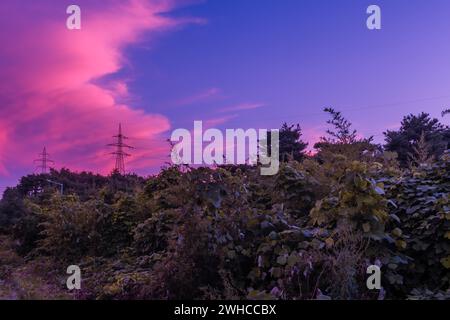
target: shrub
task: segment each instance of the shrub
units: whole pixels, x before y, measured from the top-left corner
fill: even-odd
[[[281,163],[279,174],[272,177],[260,177],[258,167],[244,166],[222,166],[211,168],[168,167],[157,176],[146,179],[144,188],[136,187],[131,191],[120,184],[124,177],[114,176],[113,188],[106,182],[89,196],[46,194],[42,196],[27,193],[23,195],[24,214],[15,225],[15,234],[19,242],[19,251],[31,259],[41,254],[57,262],[76,262],[83,270],[83,289],[78,298],[101,299],[245,299],[389,299],[446,297],[449,285],[449,202],[450,178],[449,158],[445,157],[429,165],[407,170],[398,170],[393,153],[355,161],[342,154],[334,154],[321,163],[311,159]],[[366,287],[366,268],[373,264],[381,265],[383,291],[369,291]],[[126,186],[135,184],[129,178],[125,178]]]
[[[450,159],[447,155],[431,166],[419,168],[403,178],[401,182],[392,186],[389,193],[396,203],[398,208],[393,212],[401,219],[401,232],[405,234],[404,253],[415,259],[407,271],[405,279],[405,290],[422,287],[425,283],[430,290],[442,289],[446,290],[450,283],[450,163]]]

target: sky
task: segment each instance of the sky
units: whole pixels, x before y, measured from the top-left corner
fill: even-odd
[[[343,112],[362,136],[374,136],[376,142],[383,142],[383,131],[398,129],[403,115],[425,111],[436,117],[450,104],[450,1],[444,0],[174,0],[1,0],[0,9],[0,189],[15,184],[21,176],[36,172],[34,161],[45,145],[57,168],[65,167],[77,171],[85,170],[108,174],[114,166],[113,150],[107,147],[121,122],[125,134],[131,138],[126,142],[135,147],[126,161],[127,170],[143,175],[154,174],[170,159],[167,140],[173,130],[180,128],[193,129],[193,120],[202,120],[210,128],[279,128],[283,122],[300,124],[304,133],[303,139],[313,145],[327,129],[324,107],[332,107]],[[367,7],[375,3],[381,8],[382,30],[370,30],[366,27]],[[68,30],[66,8],[75,3],[81,8],[82,30]]]

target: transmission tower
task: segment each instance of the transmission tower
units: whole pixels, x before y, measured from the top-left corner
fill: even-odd
[[[115,170],[119,172],[119,173],[123,175],[126,173],[125,166],[125,160],[124,162],[125,157],[127,157],[131,156],[131,155],[125,152],[124,149],[134,149],[133,147],[128,145],[124,143],[124,139],[125,140],[129,138],[125,136],[122,133],[122,129],[121,124],[119,124],[119,128],[118,135],[112,137],[117,139],[115,143],[106,145],[112,147],[116,147],[116,151],[110,154],[115,155],[116,159],[115,166]]]
[[[42,174],[46,174],[49,167],[48,168],[48,164],[53,164],[55,163],[53,160],[49,159],[49,155],[46,150],[46,147],[44,147],[43,151],[40,155],[39,153],[39,159],[34,160],[34,163],[38,163],[38,165],[36,168],[36,169],[41,171]]]

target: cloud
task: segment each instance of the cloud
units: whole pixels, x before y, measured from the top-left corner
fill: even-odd
[[[221,125],[237,117],[237,114],[221,117],[213,118],[205,120],[204,123],[205,128],[213,128],[213,127]]]
[[[2,121],[0,121],[0,175],[8,175],[8,172],[4,164],[5,160],[3,159],[4,157],[4,153],[3,151],[7,141],[6,132],[3,128]]]
[[[106,144],[112,141],[112,137],[117,131],[118,124],[122,123],[126,135],[143,141],[140,148],[133,153],[132,169],[143,169],[162,163],[157,157],[166,153],[166,143],[160,137],[162,133],[170,129],[170,120],[161,115],[151,114],[123,103],[120,99],[129,96],[126,80],[98,81],[121,70],[128,62],[124,52],[126,47],[144,40],[149,41],[158,35],[192,20],[179,20],[164,14],[176,8],[178,2],[160,0],[94,1],[80,0],[79,4],[82,10],[82,30],[68,31],[65,26],[65,6],[49,0],[42,0],[37,4],[32,1],[3,0],[0,5],[2,16],[0,23],[0,98],[0,175],[5,175],[10,167],[26,169],[32,168],[32,161],[45,145],[59,166],[66,166],[75,170],[90,170],[106,173],[112,169],[114,159],[107,156]],[[154,157],[147,157],[151,150]]]
[[[266,106],[265,104],[261,103],[243,103],[241,104],[240,104],[229,107],[224,108],[219,111],[223,113],[229,112],[232,112],[246,110],[251,110],[261,108]]]
[[[190,96],[180,99],[175,102],[175,106],[187,106],[192,105],[196,103],[199,103],[212,100],[212,99],[220,97],[220,96],[222,92],[219,88],[208,88],[208,89]]]

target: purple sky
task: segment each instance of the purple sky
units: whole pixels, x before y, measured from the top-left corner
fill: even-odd
[[[330,106],[342,111],[353,123],[362,136],[374,135],[377,142],[383,142],[382,131],[398,128],[403,115],[425,111],[438,118],[441,110],[450,105],[450,2],[446,0],[398,0],[394,1],[336,0],[241,0],[173,1],[159,0],[95,1],[3,0],[0,5],[0,31],[0,188],[16,183],[18,177],[34,170],[33,160],[45,145],[55,161],[57,168],[64,166],[77,170],[90,170],[107,173],[114,163],[106,148],[120,121],[136,150],[127,164],[129,170],[143,174],[154,173],[167,158],[168,147],[164,141],[175,128],[192,128],[194,120],[202,120],[216,128],[277,128],[285,121],[300,124],[311,144],[324,134],[326,117],[321,110]],[[82,12],[82,31],[68,31],[65,27],[65,8],[73,2],[81,6]],[[382,30],[372,32],[366,28],[366,7],[377,3],[382,9]]]

